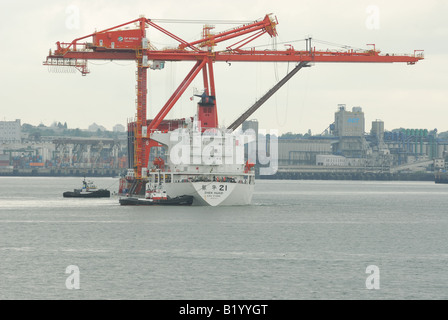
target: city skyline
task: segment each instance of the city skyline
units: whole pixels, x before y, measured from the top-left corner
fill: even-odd
[[[94,122],[82,128],[78,127],[71,126],[65,121],[54,121],[49,125],[42,123],[38,124],[24,123],[22,121],[21,125],[30,125],[34,127],[43,127],[51,129],[59,127],[56,125],[60,124],[64,125],[67,124],[67,128],[62,129],[74,130],[89,131],[91,132],[98,131],[91,128],[94,126],[98,127],[101,131],[120,132],[126,132],[127,128],[123,125],[118,123],[114,125],[110,129],[106,127],[99,123]],[[310,134],[314,136],[318,136],[326,133],[329,134],[329,127],[321,132],[314,132],[310,129],[302,132],[294,131],[281,132],[277,136],[288,135],[305,135]],[[448,130],[439,130],[439,129],[430,127],[426,128],[420,127],[412,128],[405,126],[398,127],[390,128],[385,127],[384,132],[391,132],[403,129],[408,129],[425,130],[425,129],[429,132],[437,130],[437,133],[448,133]],[[383,121],[380,119],[376,119],[371,122],[365,124],[365,129],[364,133],[368,135],[372,128],[374,122],[379,121]],[[20,119],[16,119],[14,120],[5,120],[8,122],[13,122]],[[125,131],[118,130],[118,126],[119,127]],[[335,120],[331,124],[335,125]],[[252,121],[251,119],[246,121]],[[242,130],[242,127],[238,128]]]

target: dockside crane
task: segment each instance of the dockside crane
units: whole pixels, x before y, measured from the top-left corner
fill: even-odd
[[[218,127],[218,118],[213,66],[214,62],[294,62],[298,65],[284,78],[233,123],[229,128],[235,129],[295,74],[302,68],[318,62],[399,63],[414,64],[423,58],[422,50],[415,50],[413,55],[396,55],[392,54],[382,55],[375,47],[371,50],[319,51],[311,46],[311,41],[307,42],[307,50],[296,50],[291,46],[285,50],[256,50],[252,48],[246,49],[249,43],[266,34],[276,38],[278,19],[269,14],[263,18],[226,31],[214,33],[212,26],[206,24],[203,28],[202,38],[192,42],[188,42],[170,32],[144,16],[122,24],[78,38],[68,43],[56,42],[56,50],[50,52],[43,64],[52,68],[71,67],[80,71],[83,76],[89,73],[87,60],[136,60],[137,70],[137,82],[136,119],[134,127],[134,175],[137,180],[142,179],[142,169],[147,167],[150,147],[157,145],[150,137],[198,74],[202,71],[204,91],[198,104],[198,119],[203,130]],[[166,61],[191,61],[196,63],[155,117],[147,124],[147,69],[162,69]],[[146,28],[153,28],[175,40],[179,45],[173,49],[157,50],[146,36]],[[220,51],[214,49],[218,44],[233,39],[239,40]],[[139,27],[129,28],[135,25]]]

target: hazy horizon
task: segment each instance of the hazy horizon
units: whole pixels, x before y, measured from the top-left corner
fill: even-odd
[[[138,18],[142,14],[151,19],[177,19],[253,21],[271,13],[278,19],[276,44],[279,50],[286,49],[288,44],[299,50],[305,48],[304,38],[311,36],[317,49],[342,49],[345,44],[355,48],[369,49],[373,43],[382,53],[413,54],[415,50],[424,50],[425,59],[410,67],[404,63],[386,64],[320,63],[300,71],[249,119],[258,119],[260,128],[277,130],[280,134],[288,132],[323,132],[333,120],[338,104],[346,104],[348,109],[358,105],[364,110],[367,129],[373,120],[381,119],[388,130],[399,127],[447,130],[448,81],[447,72],[448,44],[443,40],[448,34],[448,27],[444,15],[448,8],[448,3],[430,0],[423,6],[400,0],[395,2],[354,0],[340,1],[294,1],[290,0],[245,2],[231,0],[214,2],[213,6],[203,0],[188,3],[170,0],[150,4],[141,0],[125,1],[42,1],[20,0],[1,2],[0,7],[0,25],[4,46],[0,56],[4,62],[1,67],[0,119],[9,120],[20,119],[24,123],[47,125],[64,118],[71,126],[83,128],[94,122],[109,129],[118,123],[124,125],[135,116],[135,61],[89,61],[90,74],[83,78],[79,72],[72,74],[49,73],[43,62],[50,49],[54,50],[56,41],[69,42],[76,38]],[[214,63],[219,124],[223,126],[228,125],[259,98],[294,66],[287,63],[221,63]],[[153,118],[193,65],[186,62],[166,62],[164,70],[148,71],[148,119]],[[198,76],[166,118],[178,118],[194,116],[197,100],[190,101],[194,89],[202,90],[202,77]],[[160,23],[161,26],[188,41],[201,38],[203,23]],[[148,28],[148,40],[159,49],[177,44],[173,41]],[[265,35],[252,44],[271,48],[275,47],[274,40]],[[226,30],[235,25],[215,24],[215,32]],[[215,48],[221,50],[235,41],[230,42]]]

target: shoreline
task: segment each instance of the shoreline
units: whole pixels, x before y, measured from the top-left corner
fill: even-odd
[[[392,173],[354,172],[329,172],[325,173],[321,172],[281,172],[271,176],[258,176],[255,178],[262,180],[342,180],[365,181],[435,181],[434,173],[430,172],[397,173]]]
[[[275,173],[277,174],[266,176],[255,175],[257,180],[342,180],[375,181],[435,181],[434,173],[430,172],[396,173],[388,173],[382,172],[380,173],[366,172],[280,172]],[[117,178],[125,174],[127,170],[119,169],[86,169],[70,169],[26,169],[0,170],[0,176],[7,177],[81,177],[85,176],[94,177],[108,177]]]

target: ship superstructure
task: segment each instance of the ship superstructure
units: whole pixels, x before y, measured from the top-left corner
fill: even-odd
[[[168,132],[155,132],[151,134],[151,138],[167,148],[166,161],[158,157],[153,163],[153,167],[147,171],[148,183],[150,188],[162,188],[171,198],[186,195],[194,196],[193,205],[207,205],[211,206],[226,205],[250,205],[255,184],[255,175],[253,164],[244,159],[244,144],[254,138],[249,135],[244,135],[240,132],[234,132],[226,129],[214,128],[203,131],[195,116],[194,121],[188,121],[184,127]]]

